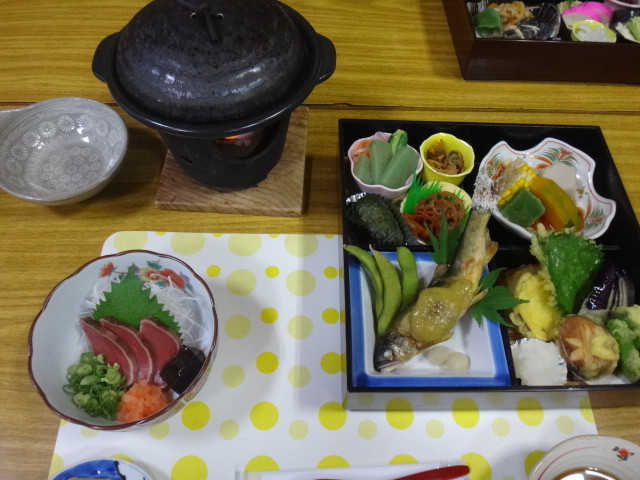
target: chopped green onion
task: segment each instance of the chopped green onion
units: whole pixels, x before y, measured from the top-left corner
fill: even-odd
[[[67,384],[63,386],[63,391],[72,396],[72,402],[92,416],[97,416],[112,420],[115,418],[119,401],[126,390],[125,379],[120,372],[118,364],[109,365],[102,354],[96,355],[90,352],[85,352],[80,357],[80,362],[67,368]]]

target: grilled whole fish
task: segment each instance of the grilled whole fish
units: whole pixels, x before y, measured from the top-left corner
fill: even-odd
[[[439,265],[428,287],[420,292],[415,302],[397,315],[385,334],[377,340],[374,355],[374,368],[381,372],[388,372],[409,360],[426,348],[449,339],[453,335],[451,331],[470,306],[484,296],[486,290],[479,294],[479,282],[484,268],[497,251],[497,243],[490,240],[487,225],[501,188],[480,172],[475,187],[472,206],[467,225],[454,260],[450,266]]]

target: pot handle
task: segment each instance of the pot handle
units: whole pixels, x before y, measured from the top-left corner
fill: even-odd
[[[334,44],[326,37],[318,33],[317,38],[317,42],[319,53],[318,75],[316,79],[318,84],[326,80],[334,73],[336,66],[336,50]]]
[[[107,83],[107,79],[109,75],[110,66],[113,58],[119,33],[114,33],[104,38],[99,44],[95,51],[92,63],[92,70],[95,76],[101,81]]]

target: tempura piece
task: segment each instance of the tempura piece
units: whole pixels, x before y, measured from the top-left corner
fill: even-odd
[[[576,315],[568,315],[559,329],[559,337],[558,344],[561,352],[566,361],[569,368],[580,378],[586,380],[595,379],[613,373],[618,363],[620,356],[618,343],[612,335],[603,327],[597,324],[588,318]]]

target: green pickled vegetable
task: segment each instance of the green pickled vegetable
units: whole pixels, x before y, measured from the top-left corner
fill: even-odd
[[[371,170],[374,184],[380,184],[380,179],[387,165],[392,157],[392,153],[391,146],[388,142],[380,140],[373,140],[369,145],[369,155],[372,160],[372,166]]]
[[[67,384],[63,386],[63,391],[72,396],[73,403],[93,417],[101,417],[110,420],[115,419],[119,400],[126,391],[125,378],[120,372],[117,364],[111,365],[106,362],[103,354],[96,355],[90,352],[86,352],[81,354],[79,363],[70,366],[67,370]]]
[[[563,315],[574,314],[578,312],[583,302],[592,289],[603,262],[602,248],[592,240],[569,230],[562,232],[549,232],[540,230],[532,236],[531,245],[531,252],[544,267],[542,273],[548,276],[555,289],[555,298],[558,308]]]
[[[378,183],[393,189],[398,188],[406,184],[407,180],[416,169],[419,156],[412,148],[404,146],[398,149],[391,159],[388,163],[380,178]]]
[[[395,154],[398,149],[408,146],[408,136],[407,132],[399,129],[391,135],[388,141],[391,147],[392,154]]]
[[[499,12],[493,8],[488,8],[471,17],[472,23],[476,32],[481,35],[488,35],[501,32],[501,25]]]
[[[371,157],[363,154],[358,157],[354,167],[354,173],[359,180],[368,185],[373,185],[374,183],[372,171],[372,161]]]

